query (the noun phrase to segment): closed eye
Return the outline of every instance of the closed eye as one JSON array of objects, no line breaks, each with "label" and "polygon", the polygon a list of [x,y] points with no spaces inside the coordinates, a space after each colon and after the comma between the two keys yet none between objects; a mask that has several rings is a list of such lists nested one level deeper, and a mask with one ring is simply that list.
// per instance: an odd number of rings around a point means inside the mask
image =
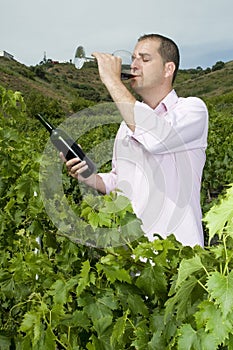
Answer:
[{"label": "closed eye", "polygon": [[[146,53],[139,53],[139,55],[143,62],[147,62],[151,61],[152,58],[151,55],[150,55]],[[133,55],[132,57],[132,61],[135,61],[133,60],[137,59],[137,57]]]}]

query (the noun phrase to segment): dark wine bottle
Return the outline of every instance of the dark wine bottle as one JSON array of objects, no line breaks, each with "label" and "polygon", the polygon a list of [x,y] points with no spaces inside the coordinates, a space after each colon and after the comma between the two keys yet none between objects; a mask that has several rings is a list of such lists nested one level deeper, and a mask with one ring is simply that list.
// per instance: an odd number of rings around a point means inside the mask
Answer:
[{"label": "dark wine bottle", "polygon": [[48,122],[46,118],[41,116],[40,114],[37,114],[36,117],[42,124],[47,130],[50,134],[50,140],[59,151],[62,152],[65,157],[67,161],[71,159],[79,157],[82,162],[84,160],[88,166],[88,169],[84,171],[81,175],[86,178],[96,171],[96,167],[92,160],[86,156],[86,155],[83,151],[73,139],[62,130],[58,128],[55,128],[52,124]]}]

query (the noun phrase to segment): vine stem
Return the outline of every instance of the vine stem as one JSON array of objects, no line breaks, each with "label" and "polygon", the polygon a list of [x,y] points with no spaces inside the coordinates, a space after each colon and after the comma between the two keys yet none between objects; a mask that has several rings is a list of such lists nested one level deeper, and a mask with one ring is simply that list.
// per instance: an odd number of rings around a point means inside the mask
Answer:
[{"label": "vine stem", "polygon": [[223,235],[223,243],[225,254],[225,259],[226,261],[225,266],[223,271],[223,275],[227,274],[225,273],[229,274],[229,269],[228,267],[229,259],[227,250],[226,243],[227,236]]},{"label": "vine stem", "polygon": [[[38,294],[34,292],[35,293],[32,293],[26,301],[22,302],[19,303],[15,305],[10,309],[9,314],[10,316],[11,314],[14,309],[15,308],[21,306],[30,302],[35,302],[40,303],[41,300],[40,299],[38,296]],[[35,296],[39,299],[38,300],[37,302],[34,298],[33,300],[33,296]]]},{"label": "vine stem", "polygon": [[202,263],[202,267],[209,278],[209,273],[203,264]]},{"label": "vine stem", "polygon": [[209,293],[208,289],[206,288],[200,280],[198,280],[198,282],[203,289],[208,293]]},{"label": "vine stem", "polygon": [[59,340],[59,338],[55,335],[53,330],[51,326],[51,310],[49,310],[49,322],[48,322],[45,314],[44,313],[43,318],[45,322],[50,329],[50,330],[52,333],[54,337],[56,342],[62,346],[65,350],[68,350],[69,348]]}]

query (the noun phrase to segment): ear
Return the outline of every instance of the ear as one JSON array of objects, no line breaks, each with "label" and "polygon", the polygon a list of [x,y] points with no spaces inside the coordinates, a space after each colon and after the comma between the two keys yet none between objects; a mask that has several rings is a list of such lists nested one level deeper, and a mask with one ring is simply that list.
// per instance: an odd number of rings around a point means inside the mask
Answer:
[{"label": "ear", "polygon": [[165,64],[165,77],[167,77],[165,78],[172,77],[174,73],[176,66],[175,68],[175,63],[173,62],[168,62],[166,63]]}]

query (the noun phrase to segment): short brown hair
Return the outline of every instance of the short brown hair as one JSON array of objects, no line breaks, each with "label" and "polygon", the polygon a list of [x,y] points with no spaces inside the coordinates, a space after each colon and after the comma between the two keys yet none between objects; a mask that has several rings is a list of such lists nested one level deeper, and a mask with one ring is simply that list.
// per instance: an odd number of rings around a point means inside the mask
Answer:
[{"label": "short brown hair", "polygon": [[171,62],[175,63],[175,70],[173,74],[173,79],[172,83],[175,80],[179,66],[180,60],[180,56],[178,47],[175,42],[171,39],[159,34],[145,34],[141,36],[140,36],[138,40],[138,42],[148,39],[157,40],[161,41],[160,42],[159,52],[162,58],[164,63]]}]

